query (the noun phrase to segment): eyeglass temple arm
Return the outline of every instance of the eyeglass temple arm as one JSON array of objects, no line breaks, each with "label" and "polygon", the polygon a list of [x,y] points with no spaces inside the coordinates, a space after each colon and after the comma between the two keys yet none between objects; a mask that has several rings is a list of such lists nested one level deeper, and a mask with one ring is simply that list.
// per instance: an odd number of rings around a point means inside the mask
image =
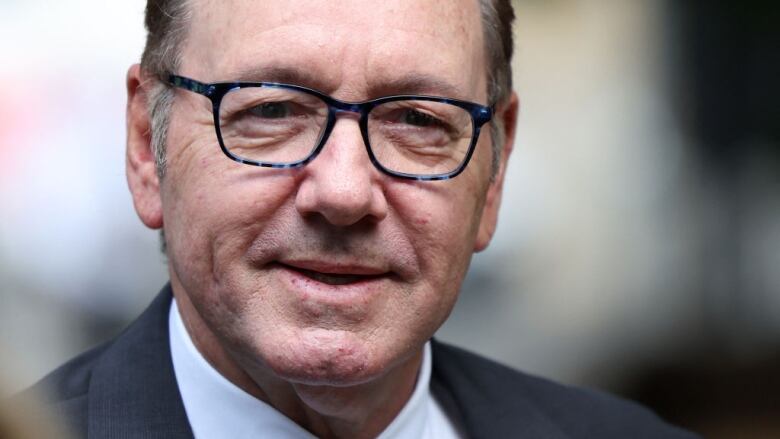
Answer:
[{"label": "eyeglass temple arm", "polygon": [[165,81],[171,85],[191,91],[208,97],[214,92],[214,86],[207,84],[188,78],[172,74],[167,74],[165,77]]}]

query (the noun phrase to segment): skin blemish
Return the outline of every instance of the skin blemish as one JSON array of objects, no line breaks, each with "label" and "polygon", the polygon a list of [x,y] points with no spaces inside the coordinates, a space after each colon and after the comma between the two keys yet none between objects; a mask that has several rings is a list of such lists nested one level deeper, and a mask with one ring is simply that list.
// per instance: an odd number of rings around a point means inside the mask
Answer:
[{"label": "skin blemish", "polygon": [[308,293],[307,288],[311,285],[311,281],[307,280],[293,279],[292,282],[293,286],[301,290],[302,292],[303,300],[307,300],[310,298],[310,294]]}]

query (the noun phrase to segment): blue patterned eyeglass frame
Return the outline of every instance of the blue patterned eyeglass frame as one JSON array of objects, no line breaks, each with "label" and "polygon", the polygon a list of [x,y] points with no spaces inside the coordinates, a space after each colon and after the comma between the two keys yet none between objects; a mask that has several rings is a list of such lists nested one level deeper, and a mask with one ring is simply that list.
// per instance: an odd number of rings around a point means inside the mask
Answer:
[{"label": "blue patterned eyeglass frame", "polygon": [[[237,162],[255,166],[283,169],[302,167],[318,156],[327,141],[337,119],[336,114],[346,112],[359,114],[359,124],[366,149],[372,164],[383,173],[400,178],[421,181],[445,180],[453,178],[461,173],[469,163],[475,149],[482,126],[491,120],[494,111],[489,107],[466,101],[441,97],[421,95],[394,95],[361,102],[344,102],[312,89],[296,85],[271,82],[236,82],[204,83],[183,76],[168,74],[165,78],[170,85],[203,95],[210,99],[213,105],[214,124],[220,148],[226,156]],[[292,163],[274,163],[253,161],[236,156],[225,147],[222,137],[219,119],[220,107],[223,97],[232,91],[248,87],[269,87],[293,90],[313,95],[325,102],[328,107],[328,117],[324,128],[316,146],[306,158]],[[454,170],[443,174],[423,175],[405,173],[394,171],[383,166],[376,158],[371,148],[368,133],[368,114],[376,106],[387,102],[403,100],[420,100],[444,103],[456,106],[465,110],[471,115],[473,125],[471,141],[466,155],[461,164]]]}]

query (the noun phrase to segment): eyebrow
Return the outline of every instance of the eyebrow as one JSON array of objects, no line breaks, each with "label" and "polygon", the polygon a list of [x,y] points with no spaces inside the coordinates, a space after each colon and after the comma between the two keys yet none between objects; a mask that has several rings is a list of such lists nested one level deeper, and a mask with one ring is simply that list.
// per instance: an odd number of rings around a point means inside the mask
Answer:
[{"label": "eyebrow", "polygon": [[[424,73],[413,72],[394,78],[377,78],[368,85],[366,100],[384,96],[395,95],[420,94],[465,99],[464,92],[461,88],[442,78]],[[245,82],[273,82],[300,85],[326,92],[332,91],[334,87],[324,77],[314,74],[310,71],[280,66],[253,66],[236,69],[227,80]]]},{"label": "eyebrow", "polygon": [[317,76],[308,71],[279,66],[250,66],[240,68],[232,72],[225,80],[229,82],[235,81],[242,82],[267,82],[284,83],[304,86],[320,90],[328,90],[326,82],[321,76]]},{"label": "eyebrow", "polygon": [[389,78],[378,81],[369,88],[369,94],[373,97],[400,94],[420,94],[435,95],[452,98],[463,98],[464,90],[442,78],[427,74],[414,72],[395,78]]}]

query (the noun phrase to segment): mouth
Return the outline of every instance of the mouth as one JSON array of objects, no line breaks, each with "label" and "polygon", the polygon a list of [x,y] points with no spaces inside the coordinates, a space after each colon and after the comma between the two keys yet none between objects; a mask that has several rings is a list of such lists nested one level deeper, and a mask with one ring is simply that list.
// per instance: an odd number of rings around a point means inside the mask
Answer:
[{"label": "mouth", "polygon": [[311,280],[328,285],[335,286],[350,285],[358,283],[381,279],[390,275],[390,273],[376,268],[352,265],[336,265],[308,262],[303,262],[285,263],[279,262],[278,265],[285,269],[293,271]]}]

